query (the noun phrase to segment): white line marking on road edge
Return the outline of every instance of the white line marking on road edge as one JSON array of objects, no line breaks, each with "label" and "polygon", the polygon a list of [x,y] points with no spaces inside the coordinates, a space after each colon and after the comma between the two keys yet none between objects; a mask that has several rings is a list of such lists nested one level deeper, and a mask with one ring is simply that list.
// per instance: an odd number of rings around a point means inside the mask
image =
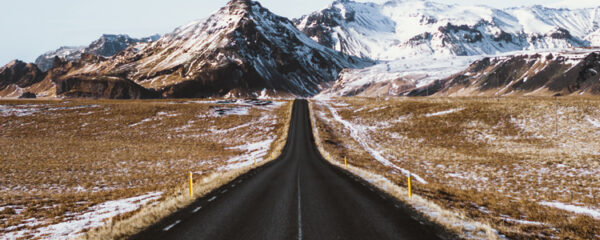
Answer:
[{"label": "white line marking on road edge", "polygon": [[176,222],[164,228],[163,227],[163,231],[168,231],[176,225],[180,223],[181,221],[182,220],[177,220]]},{"label": "white line marking on road edge", "polygon": [[373,188],[369,188],[370,191],[374,192]]},{"label": "white line marking on road edge", "polygon": [[301,195],[300,182],[300,178],[299,180],[300,173],[298,169],[297,183],[298,191],[298,240],[302,240],[302,224],[301,207]]},{"label": "white line marking on road edge", "polygon": [[199,211],[202,207],[201,206],[196,208],[191,212],[195,213]]},{"label": "white line marking on road edge", "polygon": [[211,197],[213,198],[208,199],[209,202],[211,202],[217,198],[216,196]]},{"label": "white line marking on road edge", "polygon": [[221,193],[225,193],[229,190],[227,189],[226,189],[221,192]]},{"label": "white line marking on road edge", "polygon": [[232,188],[236,186],[236,184],[232,184],[231,186]]},{"label": "white line marking on road edge", "polygon": [[400,208],[400,206],[399,205],[395,205],[396,208]]}]

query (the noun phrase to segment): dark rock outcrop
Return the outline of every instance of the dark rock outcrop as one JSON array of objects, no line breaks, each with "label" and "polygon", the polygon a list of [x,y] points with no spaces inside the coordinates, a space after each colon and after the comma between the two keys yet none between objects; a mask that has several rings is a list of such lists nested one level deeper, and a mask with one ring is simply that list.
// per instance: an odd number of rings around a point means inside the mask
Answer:
[{"label": "dark rock outcrop", "polygon": [[20,95],[22,96],[19,96],[19,98],[24,99],[33,99],[37,97],[35,93],[27,92],[24,93]]},{"label": "dark rock outcrop", "polygon": [[0,69],[0,90],[5,88],[14,83],[17,87],[24,88],[32,85],[39,82],[44,79],[45,75],[35,64],[30,63],[26,63],[18,60],[14,60]]},{"label": "dark rock outcrop", "polygon": [[99,98],[122,99],[140,99],[157,98],[158,94],[157,93],[142,87],[130,80],[114,77],[99,77],[77,76],[56,80],[56,91],[58,96],[73,98]]}]

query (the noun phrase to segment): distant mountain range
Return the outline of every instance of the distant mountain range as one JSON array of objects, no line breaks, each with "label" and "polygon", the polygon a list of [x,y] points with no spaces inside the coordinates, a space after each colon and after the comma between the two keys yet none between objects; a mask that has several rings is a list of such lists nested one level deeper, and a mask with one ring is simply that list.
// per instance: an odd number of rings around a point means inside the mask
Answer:
[{"label": "distant mountain range", "polygon": [[[29,91],[39,96],[123,98],[252,97],[305,97],[407,95],[485,95],[492,92],[496,95],[519,95],[531,93],[546,95],[597,94],[594,72],[600,70],[591,62],[597,51],[593,46],[600,46],[600,7],[568,9],[539,6],[499,9],[482,6],[451,5],[428,1],[408,0],[392,0],[381,3],[356,2],[348,0],[337,0],[326,8],[293,20],[275,15],[255,1],[233,0],[206,19],[192,22],[164,35],[138,39],[123,35],[105,35],[86,47],[65,47],[43,54],[32,64],[15,61],[0,69],[0,96],[17,97]],[[530,67],[548,66],[553,76],[532,74],[522,66],[506,67],[506,62],[524,63],[537,61],[543,62]],[[480,72],[473,72],[473,65],[481,66],[482,61],[489,64]],[[536,78],[537,84],[522,84],[524,74],[528,79]],[[481,75],[508,76],[502,80],[497,77],[481,77]],[[490,86],[498,87],[498,91],[490,91]],[[537,70],[548,75],[546,68]],[[553,59],[541,61],[551,55]],[[523,73],[517,76],[508,72]]]},{"label": "distant mountain range", "polygon": [[487,57],[473,63],[465,70],[449,77],[435,81],[425,87],[408,92],[404,95],[415,96],[435,95],[440,96],[518,96],[527,95],[538,96],[589,95],[600,95],[600,52],[580,51],[572,51],[560,53],[549,53],[521,54],[509,56],[493,57]]},{"label": "distant mountain range", "polygon": [[47,71],[53,67],[54,58],[59,57],[68,61],[78,61],[83,53],[88,53],[100,56],[107,57],[113,56],[119,52],[124,50],[133,44],[140,44],[136,48],[140,48],[146,44],[160,39],[160,35],[155,35],[148,37],[139,39],[130,37],[127,35],[117,35],[105,34],[93,42],[89,45],[84,47],[75,47],[65,46],[53,51],[50,51],[41,55],[35,60],[35,64],[43,71]]}]

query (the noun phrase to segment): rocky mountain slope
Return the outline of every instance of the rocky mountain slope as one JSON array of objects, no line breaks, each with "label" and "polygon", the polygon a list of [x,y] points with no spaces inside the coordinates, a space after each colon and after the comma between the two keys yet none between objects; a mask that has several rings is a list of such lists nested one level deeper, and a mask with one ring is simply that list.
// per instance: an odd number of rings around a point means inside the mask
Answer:
[{"label": "rocky mountain slope", "polygon": [[462,96],[511,96],[534,95],[542,96],[567,95],[600,95],[600,49],[596,48],[540,52],[538,51],[510,53],[504,55],[488,57],[472,56],[456,56],[444,58],[427,58],[396,60],[362,69],[342,71],[338,80],[332,87],[317,95],[318,98],[325,98],[343,96]]},{"label": "rocky mountain slope", "polygon": [[15,60],[0,68],[0,90],[5,88],[12,84],[14,84],[21,88],[29,86],[38,82],[42,80],[46,76],[35,64],[27,63],[17,60]]},{"label": "rocky mountain slope", "polygon": [[431,55],[456,55],[461,56],[470,55],[493,54],[521,50],[548,49],[560,49],[596,45],[600,45],[596,34],[600,27],[600,7],[583,9],[559,9],[540,6],[513,8],[503,10],[480,6],[449,5],[430,1],[402,0],[391,0],[382,4],[356,2],[349,0],[339,0],[333,2],[329,7],[298,19],[294,20],[297,27],[309,36],[324,45],[352,55],[381,60],[392,60],[404,57]]},{"label": "rocky mountain slope", "polygon": [[243,96],[261,95],[292,96],[313,96],[336,79],[339,72],[345,68],[358,68],[371,65],[371,61],[346,55],[316,43],[297,29],[290,20],[273,14],[257,2],[246,0],[233,0],[210,17],[181,27],[139,50],[131,47],[111,58],[89,63],[63,77],[76,78],[84,75],[87,79],[112,77],[131,80],[143,87],[161,93],[162,97],[176,97]]},{"label": "rocky mountain slope", "polygon": [[86,47],[67,47],[69,46],[61,47],[56,50],[47,52],[41,55],[35,60],[35,64],[43,71],[47,71],[53,66],[54,58],[58,56],[59,57],[69,61],[78,61],[83,53],[87,53],[106,57],[110,57],[136,43],[139,49],[149,42],[155,41],[161,36],[157,35],[139,39],[132,38],[127,35],[122,35],[105,34]]},{"label": "rocky mountain slope", "polygon": [[458,96],[485,96],[540,95],[550,96],[579,95],[600,95],[600,51],[573,51],[571,52],[552,52],[528,54],[522,54],[498,57],[489,57],[476,61],[465,70],[448,78],[442,79],[421,88],[405,93],[411,96],[419,95]]},{"label": "rocky mountain slope", "polygon": [[30,89],[38,85],[45,78],[47,74],[41,71],[35,64],[22,62],[22,61],[15,60],[0,68],[0,96],[5,96],[18,97],[25,93],[29,92]]}]

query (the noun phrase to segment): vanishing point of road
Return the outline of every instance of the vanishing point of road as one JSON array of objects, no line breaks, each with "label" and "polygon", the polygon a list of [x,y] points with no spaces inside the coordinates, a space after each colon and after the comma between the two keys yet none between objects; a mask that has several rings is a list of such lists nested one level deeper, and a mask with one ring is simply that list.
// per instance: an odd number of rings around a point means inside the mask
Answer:
[{"label": "vanishing point of road", "polygon": [[286,146],[280,157],[272,162],[253,170],[199,199],[187,207],[178,211],[136,235],[131,239],[174,239],[178,240],[199,239],[217,240],[222,239],[280,239],[284,240],[299,239],[321,240],[334,239],[444,239],[447,234],[439,227],[431,223],[425,223],[403,204],[376,189],[369,184],[328,163],[320,154],[315,144],[306,100],[295,100]]}]

